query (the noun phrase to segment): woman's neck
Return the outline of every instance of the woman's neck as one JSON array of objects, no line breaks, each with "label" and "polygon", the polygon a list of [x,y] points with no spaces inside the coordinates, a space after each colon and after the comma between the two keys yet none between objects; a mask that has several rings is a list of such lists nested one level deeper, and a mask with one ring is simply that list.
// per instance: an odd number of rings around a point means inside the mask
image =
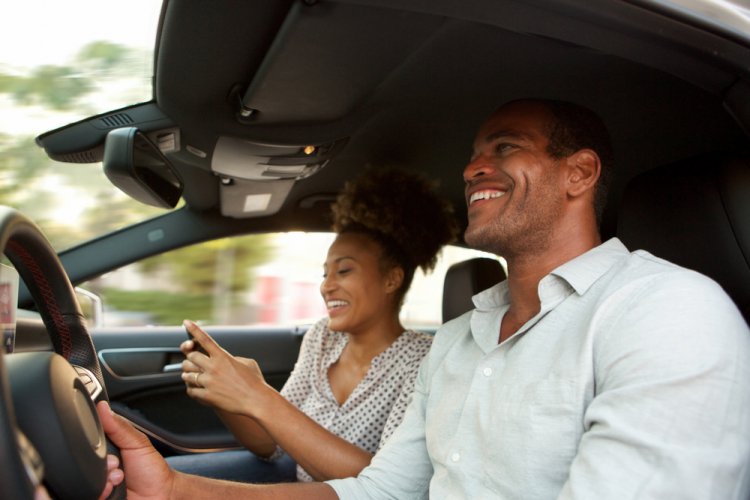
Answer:
[{"label": "woman's neck", "polygon": [[347,356],[350,360],[362,365],[370,363],[372,359],[384,351],[403,333],[404,329],[400,322],[398,315],[389,315],[384,320],[379,322],[364,330],[347,334],[349,339],[345,352]]}]

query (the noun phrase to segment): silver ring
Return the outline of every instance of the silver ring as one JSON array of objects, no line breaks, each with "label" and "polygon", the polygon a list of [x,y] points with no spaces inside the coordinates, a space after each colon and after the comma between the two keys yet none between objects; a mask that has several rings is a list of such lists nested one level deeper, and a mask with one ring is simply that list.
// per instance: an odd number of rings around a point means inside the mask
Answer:
[{"label": "silver ring", "polygon": [[195,372],[195,376],[194,385],[196,385],[198,387],[202,387],[199,383],[199,377],[201,373],[202,372]]}]

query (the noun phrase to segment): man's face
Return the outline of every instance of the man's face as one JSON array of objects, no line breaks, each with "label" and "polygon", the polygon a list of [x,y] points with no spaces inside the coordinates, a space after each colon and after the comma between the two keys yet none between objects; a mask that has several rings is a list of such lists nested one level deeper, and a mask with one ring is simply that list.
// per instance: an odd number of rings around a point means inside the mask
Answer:
[{"label": "man's face", "polygon": [[557,220],[561,212],[565,195],[559,163],[547,154],[548,134],[547,130],[551,117],[544,105],[531,102],[515,102],[503,107],[482,125],[476,137],[471,161],[464,170],[465,192],[468,209],[468,226],[464,237],[470,246],[512,258],[548,248]]}]

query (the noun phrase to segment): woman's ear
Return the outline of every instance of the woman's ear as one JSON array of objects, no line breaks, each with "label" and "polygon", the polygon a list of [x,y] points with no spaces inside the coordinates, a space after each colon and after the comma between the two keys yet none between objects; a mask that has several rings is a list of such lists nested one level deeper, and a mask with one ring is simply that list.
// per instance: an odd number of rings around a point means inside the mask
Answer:
[{"label": "woman's ear", "polygon": [[592,149],[582,149],[569,156],[566,161],[568,169],[566,181],[568,195],[572,197],[577,197],[589,191],[593,194],[593,189],[600,176],[601,170],[601,164],[598,155]]},{"label": "woman's ear", "polygon": [[403,283],[404,277],[404,271],[402,267],[398,266],[393,266],[387,273],[385,277],[385,285],[387,293],[392,293],[399,289]]}]

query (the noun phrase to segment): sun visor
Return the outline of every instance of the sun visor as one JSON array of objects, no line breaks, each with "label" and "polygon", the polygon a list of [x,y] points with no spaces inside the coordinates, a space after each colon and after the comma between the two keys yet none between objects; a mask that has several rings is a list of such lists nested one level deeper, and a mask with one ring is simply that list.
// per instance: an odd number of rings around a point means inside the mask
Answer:
[{"label": "sun visor", "polygon": [[271,182],[264,182],[241,180],[224,180],[220,187],[221,209],[222,215],[234,218],[244,218],[271,215],[279,211],[295,181],[291,180],[279,180]]}]

